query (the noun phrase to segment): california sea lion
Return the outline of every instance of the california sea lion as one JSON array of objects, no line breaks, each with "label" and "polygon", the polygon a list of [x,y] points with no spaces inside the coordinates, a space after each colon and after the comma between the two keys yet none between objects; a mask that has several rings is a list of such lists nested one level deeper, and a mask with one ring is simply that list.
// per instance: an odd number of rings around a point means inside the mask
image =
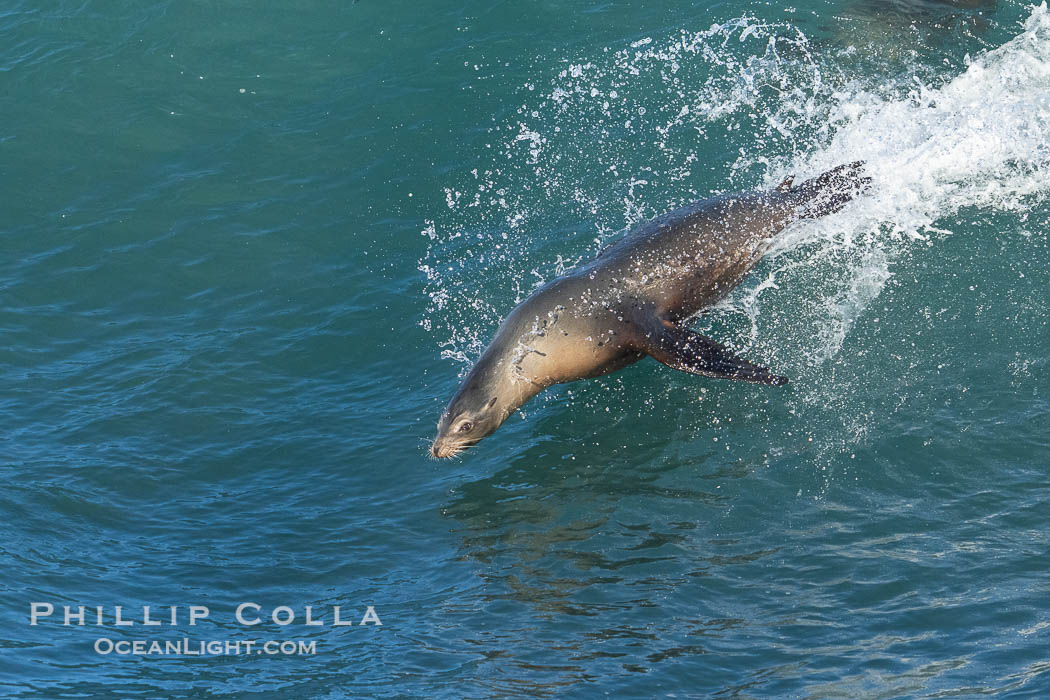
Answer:
[{"label": "california sea lion", "polygon": [[648,355],[672,368],[693,374],[780,386],[788,380],[732,354],[723,344],[684,328],[684,320],[718,301],[737,285],[761,256],[764,243],[796,219],[818,217],[838,210],[870,184],[859,162],[835,168],[794,188],[790,177],[773,190],[721,196],[694,203],[639,226],[603,250],[595,260],[539,288],[509,314],[442,414],[431,452],[436,457],[452,457],[496,430],[510,414],[549,385],[603,375],[624,368]]}]

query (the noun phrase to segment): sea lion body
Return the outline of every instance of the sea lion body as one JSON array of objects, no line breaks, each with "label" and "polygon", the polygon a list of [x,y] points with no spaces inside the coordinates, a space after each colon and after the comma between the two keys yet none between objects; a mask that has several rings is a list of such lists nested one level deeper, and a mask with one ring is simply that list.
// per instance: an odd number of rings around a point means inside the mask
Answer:
[{"label": "sea lion body", "polygon": [[839,167],[792,189],[790,178],[774,190],[717,197],[694,203],[641,225],[604,249],[594,260],[539,288],[508,315],[479,360],[469,373],[443,415],[431,451],[435,457],[452,456],[494,431],[511,413],[544,388],[556,384],[603,375],[624,368],[648,355],[674,368],[690,373],[777,385],[787,380],[731,354],[723,345],[678,326],[684,320],[721,299],[739,283],[760,257],[769,239],[797,218],[817,216],[839,209],[870,181],[860,174],[860,164]]},{"label": "sea lion body", "polygon": [[594,260],[583,267],[578,274],[595,276],[597,283],[607,282],[610,289],[617,288],[632,301],[643,300],[654,305],[655,312],[672,320],[681,320],[718,301],[739,283],[758,259],[761,245],[788,223],[796,205],[791,195],[774,191],[764,193],[723,196],[687,206],[647,223],[608,247]]}]

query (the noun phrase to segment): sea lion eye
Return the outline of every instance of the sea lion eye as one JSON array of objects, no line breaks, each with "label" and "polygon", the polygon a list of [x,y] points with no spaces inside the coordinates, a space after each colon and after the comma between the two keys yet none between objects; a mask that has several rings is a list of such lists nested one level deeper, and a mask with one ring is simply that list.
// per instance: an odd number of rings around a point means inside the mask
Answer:
[{"label": "sea lion eye", "polygon": [[473,424],[469,421],[464,423],[458,428],[458,432],[468,432],[473,429]]}]

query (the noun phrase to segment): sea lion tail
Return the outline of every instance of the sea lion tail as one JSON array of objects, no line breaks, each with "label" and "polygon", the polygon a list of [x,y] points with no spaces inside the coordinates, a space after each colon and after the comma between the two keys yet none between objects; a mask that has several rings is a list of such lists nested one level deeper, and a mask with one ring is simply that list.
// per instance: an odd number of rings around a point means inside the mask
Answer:
[{"label": "sea lion tail", "polygon": [[869,189],[872,179],[864,174],[864,161],[858,161],[837,167],[802,183],[796,187],[791,188],[789,183],[787,192],[796,202],[797,210],[801,218],[816,218],[839,211],[856,196]]}]

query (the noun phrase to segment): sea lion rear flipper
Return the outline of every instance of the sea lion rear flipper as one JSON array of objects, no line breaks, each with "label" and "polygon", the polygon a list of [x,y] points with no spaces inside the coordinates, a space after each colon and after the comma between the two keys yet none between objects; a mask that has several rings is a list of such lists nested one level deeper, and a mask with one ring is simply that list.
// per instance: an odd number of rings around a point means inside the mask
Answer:
[{"label": "sea lion rear flipper", "polygon": [[787,383],[788,378],[773,374],[767,369],[736,356],[725,346],[703,335],[662,323],[658,329],[648,335],[641,349],[658,361],[674,369],[702,376],[730,379],[777,386]]},{"label": "sea lion rear flipper", "polygon": [[856,196],[867,191],[871,184],[872,178],[864,174],[864,161],[858,161],[837,167],[809,180],[787,191],[797,204],[799,215],[803,218],[815,218],[839,211]]}]

